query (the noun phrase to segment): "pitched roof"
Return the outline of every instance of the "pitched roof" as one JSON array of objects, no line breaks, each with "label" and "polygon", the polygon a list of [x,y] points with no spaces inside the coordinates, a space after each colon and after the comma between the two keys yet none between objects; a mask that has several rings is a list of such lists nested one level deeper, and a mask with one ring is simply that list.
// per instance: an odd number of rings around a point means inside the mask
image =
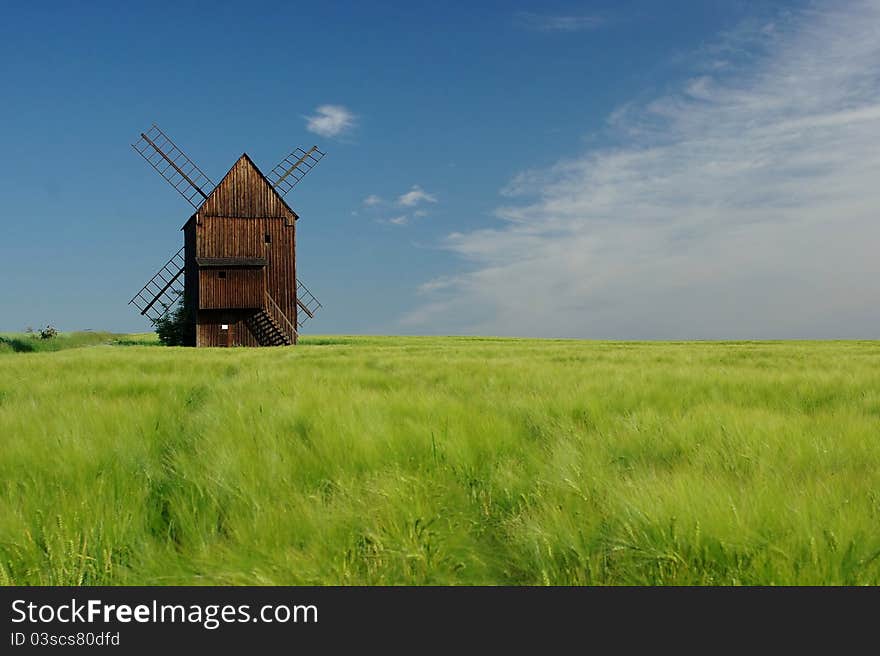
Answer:
[{"label": "pitched roof", "polygon": [[[286,213],[295,220],[299,218],[295,211],[290,207],[249,156],[244,152],[215,187],[191,218],[199,214],[210,216],[227,216],[256,217],[279,216]],[[242,185],[247,189],[247,194],[235,193]]]}]

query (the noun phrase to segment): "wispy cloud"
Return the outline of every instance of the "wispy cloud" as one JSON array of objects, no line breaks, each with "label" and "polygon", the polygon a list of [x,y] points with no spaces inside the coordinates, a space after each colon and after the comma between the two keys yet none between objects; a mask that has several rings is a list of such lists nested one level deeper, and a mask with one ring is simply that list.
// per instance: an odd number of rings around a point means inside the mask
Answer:
[{"label": "wispy cloud", "polygon": [[429,214],[423,210],[416,210],[409,214],[404,214],[390,218],[381,219],[377,221],[379,223],[397,226],[408,226],[416,219],[423,218]]},{"label": "wispy cloud", "polygon": [[338,105],[322,105],[316,108],[314,115],[304,117],[307,122],[306,127],[309,131],[324,137],[333,138],[341,136],[349,132],[356,126],[356,116],[345,107]]},{"label": "wispy cloud", "polygon": [[722,37],[726,49],[735,54],[719,69],[717,53],[701,52],[694,69],[700,73],[674,93],[643,103],[631,103],[610,117],[610,130],[619,137],[618,147],[590,150],[545,170],[523,171],[504,190],[508,202],[496,210],[501,225],[449,235],[443,245],[473,265],[469,273],[424,284],[425,303],[403,320],[408,326],[444,332],[626,338],[877,337],[880,318],[880,260],[875,252],[880,241],[880,67],[880,6],[874,1],[812,7],[808,12],[782,15],[772,24]]},{"label": "wispy cloud", "polygon": [[403,226],[408,225],[410,220],[408,215],[401,215],[396,217],[385,219],[379,222],[397,226]]},{"label": "wispy cloud", "polygon": [[[398,196],[393,204],[401,208],[408,208],[405,213],[394,217],[377,219],[377,223],[398,226],[408,226],[413,220],[427,216],[428,212],[418,206],[424,203],[436,203],[437,199],[435,195],[428,193],[418,185],[414,185],[409,191]],[[383,207],[387,209],[388,203],[378,195],[372,194],[362,200],[362,205],[372,212],[374,216],[383,211]]]},{"label": "wispy cloud", "polygon": [[443,276],[424,283],[418,287],[418,294],[430,294],[438,291],[452,288],[461,283],[461,280],[454,276]]},{"label": "wispy cloud", "polygon": [[585,14],[576,14],[560,15],[537,13],[521,11],[516,13],[514,17],[517,24],[527,29],[544,32],[576,32],[596,29],[605,23],[605,19],[597,15]]},{"label": "wispy cloud", "polygon": [[435,196],[426,192],[419,185],[414,185],[411,190],[398,197],[397,202],[398,205],[406,207],[412,207],[424,202],[431,203],[436,203],[437,201]]}]

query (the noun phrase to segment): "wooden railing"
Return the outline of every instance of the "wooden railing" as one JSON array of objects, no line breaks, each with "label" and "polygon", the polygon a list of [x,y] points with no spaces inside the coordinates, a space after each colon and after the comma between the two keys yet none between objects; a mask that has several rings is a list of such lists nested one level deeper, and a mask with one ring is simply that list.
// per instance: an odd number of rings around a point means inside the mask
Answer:
[{"label": "wooden railing", "polygon": [[268,292],[266,292],[266,311],[269,316],[280,329],[286,334],[289,339],[291,344],[296,344],[298,335],[296,329]]}]

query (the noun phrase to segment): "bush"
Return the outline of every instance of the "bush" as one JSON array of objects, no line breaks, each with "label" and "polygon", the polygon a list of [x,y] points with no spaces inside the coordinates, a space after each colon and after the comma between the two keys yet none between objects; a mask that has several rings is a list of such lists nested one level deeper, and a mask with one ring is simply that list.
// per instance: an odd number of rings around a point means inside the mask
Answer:
[{"label": "bush", "polygon": [[36,342],[29,339],[25,339],[14,337],[0,337],[0,352],[32,352],[36,350]]},{"label": "bush", "polygon": [[186,346],[191,344],[190,333],[190,325],[189,316],[185,308],[182,304],[177,304],[174,308],[169,311],[155,323],[155,331],[163,344],[169,346]]},{"label": "bush", "polygon": [[53,326],[48,324],[43,328],[39,329],[39,333],[40,339],[46,340],[50,339],[54,339],[58,334],[58,330]]}]

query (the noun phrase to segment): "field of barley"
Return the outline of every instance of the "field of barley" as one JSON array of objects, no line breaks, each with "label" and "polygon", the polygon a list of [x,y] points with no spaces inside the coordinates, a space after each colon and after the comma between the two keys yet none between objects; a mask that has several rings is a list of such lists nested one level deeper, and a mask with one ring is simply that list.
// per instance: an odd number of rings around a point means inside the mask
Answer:
[{"label": "field of barley", "polygon": [[651,343],[416,337],[310,337],[294,348],[200,350],[157,346],[148,337],[82,333],[45,341],[22,336],[0,336],[0,584],[530,584],[880,584],[880,342],[727,342]]}]

